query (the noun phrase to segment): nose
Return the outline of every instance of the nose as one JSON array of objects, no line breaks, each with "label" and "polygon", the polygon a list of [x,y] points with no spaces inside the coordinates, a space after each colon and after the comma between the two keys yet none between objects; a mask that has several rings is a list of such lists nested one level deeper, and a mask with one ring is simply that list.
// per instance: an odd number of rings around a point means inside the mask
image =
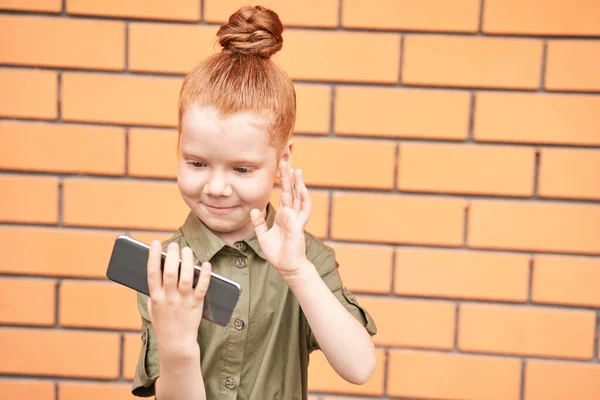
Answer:
[{"label": "nose", "polygon": [[205,194],[215,197],[226,197],[232,195],[232,189],[226,178],[222,172],[215,171],[211,173],[209,178],[205,185],[203,190]]}]

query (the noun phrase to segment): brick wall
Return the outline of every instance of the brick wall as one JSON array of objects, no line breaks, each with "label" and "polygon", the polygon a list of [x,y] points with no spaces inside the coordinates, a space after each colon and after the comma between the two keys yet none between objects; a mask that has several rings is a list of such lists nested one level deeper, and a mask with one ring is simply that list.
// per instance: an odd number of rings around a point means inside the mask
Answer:
[{"label": "brick wall", "polygon": [[[270,0],[263,3],[278,12],[286,26],[284,48],[275,58],[294,79],[299,97],[295,165],[304,168],[315,206],[309,229],[338,250],[343,278],[378,322],[376,374],[365,386],[353,386],[337,377],[320,352],[311,358],[310,387],[314,400],[383,398],[488,399],[507,400],[596,399],[600,397],[599,331],[600,283],[600,2],[596,0],[419,0]],[[125,232],[144,241],[167,238],[187,214],[175,185],[176,106],[183,74],[212,51],[217,27],[243,2],[236,0],[181,0],[177,2],[138,0],[0,0],[0,250],[0,392],[5,399],[132,399],[129,390],[140,345],[139,322],[134,293],[106,280],[105,271],[115,235]]]}]

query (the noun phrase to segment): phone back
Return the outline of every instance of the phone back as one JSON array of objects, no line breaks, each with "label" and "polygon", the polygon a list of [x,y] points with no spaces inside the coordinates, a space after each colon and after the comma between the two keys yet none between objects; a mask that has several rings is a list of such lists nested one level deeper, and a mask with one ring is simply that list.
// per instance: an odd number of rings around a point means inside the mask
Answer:
[{"label": "phone back", "polygon": [[[149,295],[147,275],[147,264],[149,256],[149,246],[127,236],[121,235],[116,239],[107,270],[107,278],[144,294]],[[203,318],[223,326],[228,324],[239,299],[240,293],[240,285],[215,273],[211,273],[211,280],[204,301]],[[200,267],[195,266],[193,286],[196,286],[199,275]],[[162,253],[161,272],[167,254]]]}]

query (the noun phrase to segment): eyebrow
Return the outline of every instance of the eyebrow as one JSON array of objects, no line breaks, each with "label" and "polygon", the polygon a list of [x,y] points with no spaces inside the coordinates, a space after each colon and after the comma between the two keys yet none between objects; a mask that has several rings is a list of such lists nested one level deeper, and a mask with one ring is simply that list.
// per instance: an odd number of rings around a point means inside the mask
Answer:
[{"label": "eyebrow", "polygon": [[[236,158],[227,162],[233,165],[249,165],[247,164],[257,165],[262,164],[265,160],[262,158],[254,158],[250,157],[248,158]],[[202,160],[206,158],[193,152],[188,150],[189,149],[182,148],[182,154],[186,156]]]}]

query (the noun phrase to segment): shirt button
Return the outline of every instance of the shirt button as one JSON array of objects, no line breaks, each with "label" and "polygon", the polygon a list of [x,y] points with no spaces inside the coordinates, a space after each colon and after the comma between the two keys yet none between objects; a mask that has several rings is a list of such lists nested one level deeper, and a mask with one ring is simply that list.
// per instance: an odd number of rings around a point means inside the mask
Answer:
[{"label": "shirt button", "polygon": [[236,383],[234,379],[230,377],[229,377],[224,380],[224,386],[229,389],[233,389],[236,385]]},{"label": "shirt button", "polygon": [[234,325],[237,330],[242,330],[245,326],[245,324],[243,320],[238,318],[234,321]]},{"label": "shirt button", "polygon": [[247,249],[247,244],[244,242],[236,242],[234,245],[236,248],[243,252]]},{"label": "shirt button", "polygon": [[238,268],[242,268],[245,267],[247,262],[245,258],[243,257],[239,257],[235,259],[235,264]]}]

